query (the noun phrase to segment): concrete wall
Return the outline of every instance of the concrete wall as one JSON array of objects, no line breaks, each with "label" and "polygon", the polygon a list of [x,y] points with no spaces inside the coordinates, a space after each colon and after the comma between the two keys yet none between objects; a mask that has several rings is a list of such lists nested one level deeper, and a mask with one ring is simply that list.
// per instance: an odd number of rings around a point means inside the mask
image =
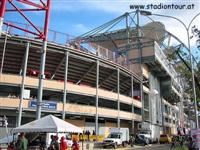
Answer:
[{"label": "concrete wall", "polygon": [[[82,94],[87,95],[96,95],[96,88],[94,88],[86,86],[82,86],[70,83],[67,84],[67,89],[69,92]],[[22,80],[20,76],[14,75],[3,74],[1,77],[1,79],[0,83],[7,84],[12,84],[20,86]],[[49,89],[58,90],[62,91],[64,88],[64,83],[53,80],[45,80],[44,83],[44,89]],[[107,99],[117,100],[117,93],[112,92],[101,89],[99,89],[99,97],[101,97]],[[130,104],[133,102],[134,105],[140,108],[142,107],[142,103],[141,102],[134,99],[133,98],[122,95],[121,94],[119,98],[121,102],[124,102]],[[36,88],[37,88],[38,84],[38,78],[36,78],[26,77],[26,85],[29,86]]]}]

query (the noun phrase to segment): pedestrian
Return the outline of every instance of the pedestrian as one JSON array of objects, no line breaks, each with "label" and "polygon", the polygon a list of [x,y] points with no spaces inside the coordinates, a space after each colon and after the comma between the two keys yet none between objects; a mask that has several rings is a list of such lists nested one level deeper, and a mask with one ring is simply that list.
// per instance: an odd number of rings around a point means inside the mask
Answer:
[{"label": "pedestrian", "polygon": [[79,146],[76,139],[74,137],[73,140],[72,149],[70,150],[79,150]]},{"label": "pedestrian", "polygon": [[48,149],[49,150],[54,150],[55,141],[54,140],[54,135],[52,135],[50,136],[51,140],[50,145]]},{"label": "pedestrian", "polygon": [[176,143],[175,145],[176,141],[176,136],[173,136],[172,139],[172,141],[170,149],[176,148],[175,147]]},{"label": "pedestrian", "polygon": [[21,138],[19,134],[16,142],[15,145],[16,150],[20,150],[20,144]]},{"label": "pedestrian", "polygon": [[15,147],[14,142],[11,142],[8,146],[7,150],[14,150]]},{"label": "pedestrian", "polygon": [[189,137],[188,141],[189,140],[188,146],[188,150],[195,150],[195,144],[192,138],[193,137]]},{"label": "pedestrian", "polygon": [[88,141],[90,141],[90,134],[91,134],[89,130],[88,131]]},{"label": "pedestrian", "polygon": [[22,150],[28,150],[28,140],[26,138],[24,133],[21,133],[20,136],[20,142],[19,149]]},{"label": "pedestrian", "polygon": [[95,130],[93,130],[93,134],[91,135],[96,135]]},{"label": "pedestrian", "polygon": [[60,142],[60,150],[67,150],[67,143],[64,136],[62,136]]},{"label": "pedestrian", "polygon": [[133,146],[134,148],[134,142],[135,140],[133,136],[134,135],[130,136],[129,142],[132,148]]},{"label": "pedestrian", "polygon": [[54,145],[54,149],[56,150],[60,150],[59,149],[58,136],[54,136],[54,141],[55,141]]}]

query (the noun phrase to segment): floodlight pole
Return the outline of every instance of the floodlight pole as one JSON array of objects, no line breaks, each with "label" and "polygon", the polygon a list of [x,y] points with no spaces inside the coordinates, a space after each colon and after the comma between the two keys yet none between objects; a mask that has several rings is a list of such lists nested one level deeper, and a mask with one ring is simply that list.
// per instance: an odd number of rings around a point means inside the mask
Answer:
[{"label": "floodlight pole", "polygon": [[39,82],[38,88],[37,101],[36,120],[37,118],[38,120],[41,116],[42,99],[43,93],[43,85],[45,77],[45,68],[46,54],[47,46],[48,30],[49,25],[50,9],[50,1],[52,0],[47,0],[46,12],[45,21],[43,39],[43,45],[41,53],[40,67]]},{"label": "floodlight pole", "polygon": [[188,42],[188,46],[190,61],[191,66],[192,82],[193,95],[194,101],[195,117],[196,128],[199,128],[198,117],[197,105],[196,94],[195,82],[194,73],[193,58],[191,50],[190,37],[189,33],[190,27],[192,23],[200,14],[200,13],[196,14],[191,20],[187,28],[186,24],[183,21],[175,17],[166,15],[156,14],[152,14],[151,12],[147,11],[140,11],[140,15],[141,14],[145,16],[149,16],[151,15],[163,17],[170,18],[174,19],[180,22],[184,27],[186,29]]}]

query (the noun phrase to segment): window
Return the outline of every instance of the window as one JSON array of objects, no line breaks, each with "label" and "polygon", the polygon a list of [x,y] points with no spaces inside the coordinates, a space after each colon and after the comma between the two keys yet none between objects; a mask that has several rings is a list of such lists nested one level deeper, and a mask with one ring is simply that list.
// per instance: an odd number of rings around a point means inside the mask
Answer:
[{"label": "window", "polygon": [[149,95],[147,93],[143,93],[144,99],[144,109],[149,110]]},{"label": "window", "polygon": [[141,109],[137,107],[134,107],[134,113],[140,115],[141,115]]}]

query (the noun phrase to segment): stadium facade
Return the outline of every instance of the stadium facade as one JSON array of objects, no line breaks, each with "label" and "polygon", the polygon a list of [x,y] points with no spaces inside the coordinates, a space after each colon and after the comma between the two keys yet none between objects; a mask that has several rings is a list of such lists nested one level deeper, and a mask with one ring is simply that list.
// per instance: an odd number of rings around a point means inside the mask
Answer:
[{"label": "stadium facade", "polygon": [[[157,22],[153,22],[140,27],[140,32],[144,34],[140,38],[136,28],[131,28],[116,30],[111,32],[101,33],[81,37],[81,41],[63,45],[48,41],[45,71],[45,79],[43,91],[42,112],[42,116],[52,114],[61,118],[71,123],[91,132],[95,130],[98,135],[107,135],[110,127],[128,127],[132,133],[136,133],[139,129],[139,124],[145,122],[151,124],[151,129],[163,133],[176,134],[178,127],[191,128],[188,117],[184,112],[183,101],[184,101],[182,81],[175,69],[167,58],[165,51],[162,46],[164,39],[168,38],[169,33],[164,30],[164,24]],[[39,73],[42,42],[38,40],[10,33],[2,34],[0,41],[0,56],[1,60],[0,89],[0,117],[6,116],[8,120],[8,128],[11,129],[17,126],[20,102],[23,104],[21,124],[29,122],[35,119],[37,103],[38,75]],[[79,43],[89,43],[89,46],[95,49],[95,53],[93,53]],[[5,134],[5,128],[1,123],[1,135]],[[24,77],[22,73],[27,70]],[[117,46],[118,50],[113,51]],[[123,38],[127,36],[132,38]]]}]

